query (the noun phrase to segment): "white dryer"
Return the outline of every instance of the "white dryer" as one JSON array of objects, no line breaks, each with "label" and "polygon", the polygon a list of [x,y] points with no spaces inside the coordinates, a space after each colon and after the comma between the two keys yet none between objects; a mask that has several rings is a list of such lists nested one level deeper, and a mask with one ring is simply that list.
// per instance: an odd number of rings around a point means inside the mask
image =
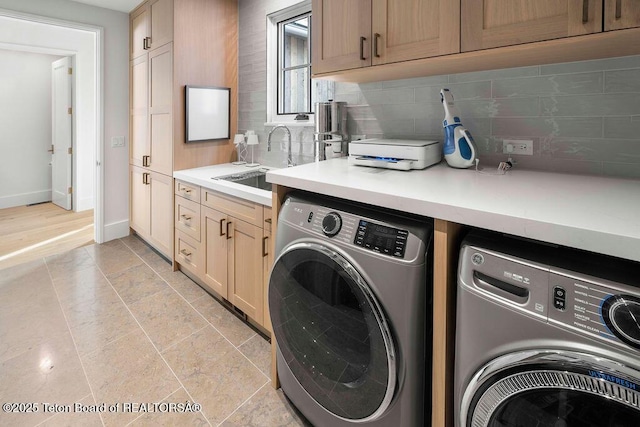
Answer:
[{"label": "white dryer", "polygon": [[462,244],[458,275],[455,376],[455,426],[465,427],[640,427],[640,264],[574,250],[525,241],[500,235],[475,232],[468,236]]}]

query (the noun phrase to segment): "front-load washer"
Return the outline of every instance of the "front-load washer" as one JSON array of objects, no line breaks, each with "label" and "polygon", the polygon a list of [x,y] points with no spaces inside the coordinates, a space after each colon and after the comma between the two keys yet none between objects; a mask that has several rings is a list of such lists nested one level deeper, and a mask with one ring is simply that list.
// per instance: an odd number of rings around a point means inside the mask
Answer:
[{"label": "front-load washer", "polygon": [[494,234],[472,233],[463,242],[459,261],[458,280],[454,401],[456,426],[571,427],[640,427],[640,264],[593,254]]},{"label": "front-load washer", "polygon": [[273,330],[277,343],[277,366],[280,383],[285,394],[308,420],[316,426],[349,426],[355,424],[370,426],[421,426],[430,415],[431,318],[431,272],[433,221],[370,208],[330,198],[319,198],[303,193],[294,193],[283,204],[278,220],[275,247],[276,259],[270,275],[268,300]]}]

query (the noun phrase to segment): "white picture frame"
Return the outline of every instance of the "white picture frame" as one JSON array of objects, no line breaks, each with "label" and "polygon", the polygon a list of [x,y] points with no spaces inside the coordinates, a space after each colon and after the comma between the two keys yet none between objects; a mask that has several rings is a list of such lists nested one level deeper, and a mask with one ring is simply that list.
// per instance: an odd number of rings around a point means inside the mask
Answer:
[{"label": "white picture frame", "polygon": [[207,86],[197,86],[185,85],[185,143],[202,141],[230,139],[230,88]]}]

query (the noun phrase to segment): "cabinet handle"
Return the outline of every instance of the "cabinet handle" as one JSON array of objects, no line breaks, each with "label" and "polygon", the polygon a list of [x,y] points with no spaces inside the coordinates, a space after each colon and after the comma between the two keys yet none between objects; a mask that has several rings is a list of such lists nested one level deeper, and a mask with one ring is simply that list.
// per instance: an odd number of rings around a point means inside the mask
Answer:
[{"label": "cabinet handle", "polygon": [[184,188],[183,191],[188,194],[189,194],[193,191],[190,189]]},{"label": "cabinet handle", "polygon": [[223,236],[226,234],[223,231],[223,226],[226,220],[225,219],[221,219],[219,225],[219,236]]},{"label": "cabinet handle", "polygon": [[615,11],[615,18],[616,20],[621,18],[621,1],[623,0],[616,0]]},{"label": "cabinet handle", "polygon": [[189,257],[193,254],[192,253],[187,251],[186,249],[182,249],[181,251],[180,249],[180,252],[183,256],[188,257]]},{"label": "cabinet handle", "polygon": [[143,180],[143,184],[148,185],[150,184],[149,175],[151,174],[147,173],[143,173],[143,177],[142,175]]},{"label": "cabinet handle", "polygon": [[374,56],[379,58],[380,56],[378,50],[378,42],[381,36],[379,33],[375,33],[374,38]]},{"label": "cabinet handle", "polygon": [[268,239],[268,236],[264,236],[262,240],[262,256],[264,257],[268,255],[268,253],[266,247],[266,243]]},{"label": "cabinet handle", "polygon": [[150,158],[150,156],[148,155],[143,155],[143,157],[142,162],[144,167],[149,167],[150,163],[149,164]]},{"label": "cabinet handle", "polygon": [[582,21],[583,23],[587,23],[589,19],[588,15],[589,13],[589,0],[583,0],[583,14]]},{"label": "cabinet handle", "polygon": [[233,237],[230,235],[229,226],[232,225],[232,222],[227,222],[226,227],[227,240],[231,239]]},{"label": "cabinet handle", "polygon": [[364,42],[366,41],[366,37],[360,37],[360,59],[362,60],[366,60],[365,56],[364,55]]},{"label": "cabinet handle", "polygon": [[264,220],[266,223],[270,224],[272,223],[272,219],[270,218],[268,218]]},{"label": "cabinet handle", "polygon": [[143,43],[143,50],[147,50],[146,37],[142,39]]},{"label": "cabinet handle", "polygon": [[190,216],[185,215],[187,214],[182,214],[181,216],[185,221],[189,221],[193,218]]},{"label": "cabinet handle", "polygon": [[144,39],[144,43],[145,47],[144,48],[145,50],[149,50],[150,49],[151,37],[145,37]]}]

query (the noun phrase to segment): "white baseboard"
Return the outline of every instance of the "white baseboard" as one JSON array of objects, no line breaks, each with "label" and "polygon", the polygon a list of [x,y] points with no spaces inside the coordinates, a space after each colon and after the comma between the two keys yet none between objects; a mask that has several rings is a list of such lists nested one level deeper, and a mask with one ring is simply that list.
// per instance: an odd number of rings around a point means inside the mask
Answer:
[{"label": "white baseboard", "polygon": [[103,240],[105,242],[116,239],[128,236],[130,233],[128,220],[126,220],[103,225],[104,229]]},{"label": "white baseboard", "polygon": [[48,190],[44,190],[26,193],[19,194],[0,197],[0,209],[8,208],[18,206],[22,206],[34,203],[47,202],[52,200],[52,193],[50,189]]}]

